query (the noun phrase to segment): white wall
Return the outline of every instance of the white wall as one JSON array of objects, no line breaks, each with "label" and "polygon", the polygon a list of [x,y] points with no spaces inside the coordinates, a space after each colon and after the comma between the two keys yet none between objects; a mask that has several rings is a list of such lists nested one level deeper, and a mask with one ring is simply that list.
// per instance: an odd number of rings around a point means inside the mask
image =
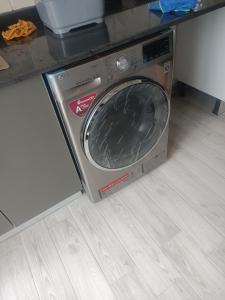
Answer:
[{"label": "white wall", "polygon": [[0,14],[3,13],[13,10],[19,9],[25,7],[34,5],[34,0],[0,0]]}]

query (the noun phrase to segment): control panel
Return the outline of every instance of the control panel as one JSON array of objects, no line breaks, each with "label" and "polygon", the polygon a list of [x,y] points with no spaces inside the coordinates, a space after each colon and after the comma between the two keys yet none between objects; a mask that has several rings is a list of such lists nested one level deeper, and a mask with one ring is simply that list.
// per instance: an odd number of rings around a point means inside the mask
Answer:
[{"label": "control panel", "polygon": [[155,59],[170,53],[170,40],[169,36],[163,38],[152,42],[147,44],[143,45],[143,59],[144,63],[149,62]]},{"label": "control panel", "polygon": [[114,81],[112,80],[117,80],[121,77],[125,76],[125,73],[128,74],[133,72],[138,69],[143,68],[143,65],[150,63],[156,60],[161,57],[168,56],[172,55],[172,42],[171,33],[163,36],[157,37],[149,41],[141,43],[121,51],[113,53],[104,58],[103,59],[103,64],[105,64],[105,69],[106,79],[108,83]]},{"label": "control panel", "polygon": [[[76,93],[80,95],[85,91],[91,91],[107,84],[111,84],[132,75],[138,73],[141,69],[150,67],[151,64],[158,63],[170,60],[173,55],[173,31],[164,32],[146,40],[146,39],[136,44],[134,43],[129,47],[123,47],[122,49],[118,50],[100,58],[72,68],[65,69],[50,76],[54,77],[57,81],[57,83],[63,93],[65,98],[70,98],[72,93],[74,93],[74,89],[76,86]],[[169,72],[170,68],[170,65],[165,65],[165,72]]]}]

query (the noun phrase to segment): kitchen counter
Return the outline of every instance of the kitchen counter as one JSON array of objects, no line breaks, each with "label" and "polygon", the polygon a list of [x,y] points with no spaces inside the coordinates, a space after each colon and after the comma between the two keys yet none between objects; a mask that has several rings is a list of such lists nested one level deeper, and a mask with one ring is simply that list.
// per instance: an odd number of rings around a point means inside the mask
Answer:
[{"label": "kitchen counter", "polygon": [[9,63],[10,68],[0,72],[0,87],[26,78],[35,74],[42,73],[71,64],[75,64],[94,56],[97,56],[111,49],[155,33],[177,24],[225,6],[225,0],[199,0],[194,11],[189,13],[178,13],[162,14],[149,11],[147,4],[149,1],[123,1],[128,4],[120,5],[113,5],[114,0],[109,2],[112,4],[107,6],[107,14],[104,19],[104,23],[74,31],[60,38],[44,27],[39,18],[35,8],[30,8],[16,13],[1,17],[0,31],[11,23],[16,22],[18,18],[30,19],[37,25],[38,31],[31,36],[25,39],[7,44],[1,37],[0,40],[0,55]]}]

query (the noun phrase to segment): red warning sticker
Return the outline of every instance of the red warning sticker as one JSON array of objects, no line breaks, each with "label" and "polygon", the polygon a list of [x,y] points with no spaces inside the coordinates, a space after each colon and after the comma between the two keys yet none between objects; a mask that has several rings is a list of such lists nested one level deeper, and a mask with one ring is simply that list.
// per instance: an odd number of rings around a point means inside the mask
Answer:
[{"label": "red warning sticker", "polygon": [[92,94],[87,95],[81,98],[74,100],[73,100],[69,103],[69,107],[71,111],[79,117],[81,117],[85,116],[85,115],[91,106],[93,102],[96,98],[97,94],[96,93],[92,93]]},{"label": "red warning sticker", "polygon": [[103,193],[108,191],[109,190],[113,189],[112,188],[120,183],[124,182],[125,181],[129,178],[129,174],[126,174],[122,176],[123,177],[118,178],[107,185],[101,188],[99,191]]}]

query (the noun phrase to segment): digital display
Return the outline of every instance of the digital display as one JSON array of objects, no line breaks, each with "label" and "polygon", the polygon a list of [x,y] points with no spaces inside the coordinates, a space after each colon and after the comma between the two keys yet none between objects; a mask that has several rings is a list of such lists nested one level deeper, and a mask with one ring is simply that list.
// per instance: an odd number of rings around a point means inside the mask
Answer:
[{"label": "digital display", "polygon": [[165,37],[165,38],[155,41],[143,46],[143,56],[144,62],[149,62],[159,57],[170,53],[170,41],[169,37]]}]

